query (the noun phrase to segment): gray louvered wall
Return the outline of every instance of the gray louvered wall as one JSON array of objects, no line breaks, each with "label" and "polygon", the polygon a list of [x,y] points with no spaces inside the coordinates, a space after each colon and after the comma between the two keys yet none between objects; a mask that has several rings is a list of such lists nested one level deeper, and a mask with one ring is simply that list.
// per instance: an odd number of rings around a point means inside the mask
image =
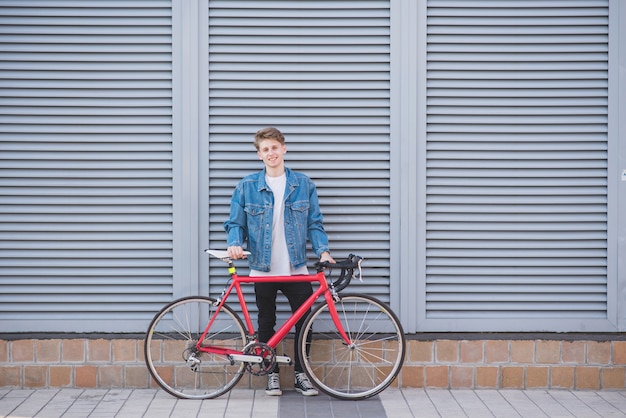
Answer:
[{"label": "gray louvered wall", "polygon": [[[285,134],[287,142],[286,165],[307,174],[316,182],[333,255],[339,259],[352,252],[365,256],[368,276],[364,284],[356,284],[353,288],[389,300],[390,193],[389,82],[390,29],[389,0],[363,1],[283,1],[251,2],[209,1],[209,184],[210,243],[212,247],[223,248],[225,244],[222,222],[227,218],[232,190],[243,175],[263,169],[252,144],[255,131],[265,126],[276,126]],[[210,268],[211,292],[222,290],[225,270],[221,262],[215,261]],[[286,302],[280,305],[281,311],[289,310]]]},{"label": "gray louvered wall", "polygon": [[[176,2],[155,0],[0,0],[0,331],[141,331],[160,305],[185,292],[206,292],[206,270],[190,254],[197,249],[194,231],[213,248],[224,248],[223,223],[233,187],[243,175],[263,168],[251,145],[255,130],[271,124],[283,129],[288,139],[287,165],[310,175],[316,181],[334,256],[354,251],[366,257],[366,282],[353,288],[396,303],[409,331],[565,331],[614,330],[622,285],[616,258],[619,235],[615,234],[619,193],[610,173],[618,138],[608,120],[619,93],[609,87],[610,69],[620,68],[608,53],[622,50],[616,0],[453,0],[221,1]],[[220,262],[211,262],[208,270],[212,294],[222,289],[225,270]],[[422,123],[419,132],[397,129],[401,113]],[[190,60],[198,16],[204,15],[198,56]],[[394,231],[419,247],[402,260],[393,248],[409,249]],[[402,214],[399,206],[413,199],[422,211]],[[209,136],[196,139],[191,121],[198,121]],[[190,215],[196,211],[209,218],[199,224]],[[417,175],[403,182],[415,162]],[[394,166],[400,153],[408,166]],[[208,68],[199,76],[196,59]],[[398,9],[419,13],[397,17]],[[193,93],[195,84],[208,108]],[[195,177],[208,186],[197,190]],[[402,85],[390,75],[402,73]],[[200,177],[189,163],[200,165]]]},{"label": "gray louvered wall", "polygon": [[0,190],[0,320],[3,330],[106,330],[119,331],[144,323],[159,306],[172,298],[172,93],[171,2],[139,1],[61,1],[47,2],[22,0],[0,2],[1,57],[0,64],[1,111]]},{"label": "gray louvered wall", "polygon": [[608,1],[486,1],[454,2],[433,0],[428,2],[427,55],[427,135],[426,318],[502,319],[500,328],[507,329],[506,318],[530,318],[521,328],[553,327],[547,322],[539,323],[532,318],[607,318],[607,231]]}]

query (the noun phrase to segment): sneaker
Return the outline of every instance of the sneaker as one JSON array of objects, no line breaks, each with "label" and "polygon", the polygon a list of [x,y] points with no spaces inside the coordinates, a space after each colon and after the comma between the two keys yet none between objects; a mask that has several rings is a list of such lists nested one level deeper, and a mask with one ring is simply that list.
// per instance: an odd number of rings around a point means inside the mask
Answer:
[{"label": "sneaker", "polygon": [[265,391],[266,395],[271,396],[278,396],[282,395],[282,391],[280,387],[280,378],[279,373],[268,373],[268,381],[267,386]]},{"label": "sneaker", "polygon": [[300,393],[304,396],[314,396],[318,395],[318,390],[314,388],[312,384],[307,376],[304,372],[300,372],[295,374],[295,390]]}]

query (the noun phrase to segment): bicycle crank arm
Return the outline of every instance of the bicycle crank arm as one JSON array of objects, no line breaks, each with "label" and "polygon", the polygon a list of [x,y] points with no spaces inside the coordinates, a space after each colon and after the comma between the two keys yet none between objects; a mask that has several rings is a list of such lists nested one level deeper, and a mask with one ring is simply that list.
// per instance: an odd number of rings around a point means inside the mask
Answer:
[{"label": "bicycle crank arm", "polygon": [[276,362],[279,363],[288,364],[292,364],[292,360],[290,357],[286,356],[276,356]]},{"label": "bicycle crank arm", "polygon": [[[253,363],[257,364],[263,362],[263,357],[259,356],[240,354],[232,354],[229,356],[232,361],[243,362]],[[292,364],[292,359],[287,356],[276,356],[276,362],[286,364]]]},{"label": "bicycle crank arm", "polygon": [[264,359],[260,356],[249,355],[241,354],[231,354],[229,357],[234,361],[240,362],[257,363],[261,363]]}]

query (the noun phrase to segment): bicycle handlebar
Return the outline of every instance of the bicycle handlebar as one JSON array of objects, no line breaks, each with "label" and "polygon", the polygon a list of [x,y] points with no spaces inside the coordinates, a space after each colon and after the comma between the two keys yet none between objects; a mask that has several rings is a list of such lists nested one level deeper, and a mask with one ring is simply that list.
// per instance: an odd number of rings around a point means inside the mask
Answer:
[{"label": "bicycle handlebar", "polygon": [[[332,283],[332,285],[336,291],[340,291],[347,287],[353,278],[358,278],[362,281],[361,268],[361,263],[363,258],[357,255],[350,254],[347,259],[333,263],[327,261],[321,262],[316,262],[315,266],[318,272],[320,272],[326,269],[329,270],[328,278],[332,272],[333,268],[340,268],[341,272],[339,278]],[[355,276],[354,270],[358,268],[358,272]]]}]

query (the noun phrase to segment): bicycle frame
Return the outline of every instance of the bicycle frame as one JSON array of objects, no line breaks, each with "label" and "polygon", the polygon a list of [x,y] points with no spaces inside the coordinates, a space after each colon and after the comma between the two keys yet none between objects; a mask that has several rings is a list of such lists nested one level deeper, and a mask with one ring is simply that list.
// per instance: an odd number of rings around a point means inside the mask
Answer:
[{"label": "bicycle frame", "polygon": [[275,333],[266,344],[273,349],[285,338],[291,329],[307,312],[322,295],[328,304],[331,318],[345,344],[349,346],[352,344],[343,327],[334,304],[334,291],[328,284],[323,270],[315,274],[292,276],[238,276],[233,261],[229,261],[229,266],[228,270],[231,277],[231,282],[223,291],[216,310],[196,345],[197,350],[206,353],[225,355],[242,355],[243,351],[229,349],[222,347],[202,344],[212,325],[216,320],[227,299],[234,289],[236,293],[241,307],[249,338],[256,334],[253,324],[251,320],[241,285],[245,284],[263,282],[267,283],[290,282],[305,282],[318,283],[319,287],[312,294],[286,321]]}]

